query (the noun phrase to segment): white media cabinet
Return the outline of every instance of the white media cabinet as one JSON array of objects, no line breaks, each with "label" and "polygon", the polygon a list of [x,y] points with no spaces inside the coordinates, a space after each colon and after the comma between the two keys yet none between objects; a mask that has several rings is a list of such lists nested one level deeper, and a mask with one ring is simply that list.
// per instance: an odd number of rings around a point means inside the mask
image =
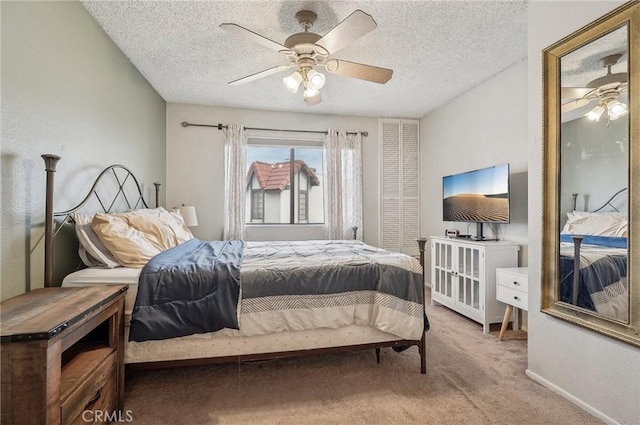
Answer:
[{"label": "white media cabinet", "polygon": [[488,334],[490,323],[502,323],[505,305],[496,300],[496,268],[517,267],[519,246],[515,243],[503,241],[476,241],[464,238],[451,238],[430,236],[431,258],[431,304],[437,303],[447,307],[483,325],[483,333]]}]

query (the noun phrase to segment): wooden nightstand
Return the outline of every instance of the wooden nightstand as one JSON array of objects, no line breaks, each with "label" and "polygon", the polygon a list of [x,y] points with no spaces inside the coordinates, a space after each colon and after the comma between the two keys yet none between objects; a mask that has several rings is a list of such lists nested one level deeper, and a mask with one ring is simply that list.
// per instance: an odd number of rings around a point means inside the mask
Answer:
[{"label": "wooden nightstand", "polygon": [[124,379],[124,301],[127,285],[96,285],[91,287],[73,288],[49,288],[37,289],[2,302],[0,314],[1,338],[1,423],[6,424],[55,424],[82,423],[90,417],[89,422],[94,422],[95,415],[82,416],[84,411],[121,411],[123,407]]},{"label": "wooden nightstand", "polygon": [[502,340],[508,324],[513,312],[514,307],[522,310],[527,311],[528,307],[528,267],[521,267],[519,268],[500,268],[496,269],[496,299],[508,305],[507,306],[499,335],[499,340]]}]

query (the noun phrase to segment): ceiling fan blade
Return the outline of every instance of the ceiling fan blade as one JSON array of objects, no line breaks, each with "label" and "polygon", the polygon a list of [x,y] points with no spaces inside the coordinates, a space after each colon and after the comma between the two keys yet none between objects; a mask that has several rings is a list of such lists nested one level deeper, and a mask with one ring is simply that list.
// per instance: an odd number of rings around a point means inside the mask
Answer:
[{"label": "ceiling fan blade", "polygon": [[377,24],[372,17],[361,10],[356,10],[350,15],[332,29],[315,43],[327,52],[326,54],[333,54],[376,28]]},{"label": "ceiling fan blade", "polygon": [[336,59],[332,59],[326,63],[326,69],[330,72],[341,75],[360,79],[383,84],[392,78],[393,70],[374,66],[340,60]]},{"label": "ceiling fan blade", "polygon": [[287,47],[260,35],[252,31],[233,23],[224,23],[220,25],[220,28],[233,33],[244,36],[250,39],[255,42],[275,51],[280,52],[287,52],[291,51]]},{"label": "ceiling fan blade", "polygon": [[594,90],[593,88],[579,87],[561,87],[561,99],[577,99],[582,98]]},{"label": "ceiling fan blade", "polygon": [[561,105],[561,111],[562,113],[566,113],[573,110],[587,105],[598,98],[587,99],[589,98],[581,98],[566,103]]},{"label": "ceiling fan blade", "polygon": [[227,83],[232,86],[235,86],[243,84],[278,73],[286,70],[292,67],[288,65],[280,65],[275,67],[241,78]]}]

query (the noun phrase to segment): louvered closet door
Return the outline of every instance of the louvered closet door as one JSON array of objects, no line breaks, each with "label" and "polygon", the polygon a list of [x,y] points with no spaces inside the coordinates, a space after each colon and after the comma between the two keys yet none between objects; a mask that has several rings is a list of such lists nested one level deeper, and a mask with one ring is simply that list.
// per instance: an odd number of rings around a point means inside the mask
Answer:
[{"label": "louvered closet door", "polygon": [[380,144],[381,207],[380,222],[380,246],[386,249],[402,252],[411,255],[419,255],[416,240],[419,236],[419,120],[391,119],[380,119],[380,126],[381,139]]},{"label": "louvered closet door", "polygon": [[397,251],[401,251],[401,227],[399,218],[401,213],[400,206],[400,152],[399,148],[400,144],[400,122],[390,122],[382,121],[381,160],[381,227],[380,231],[381,243],[381,248]]},{"label": "louvered closet door", "polygon": [[402,130],[402,141],[401,145],[402,165],[402,183],[401,187],[402,199],[401,205],[402,215],[402,252],[412,255],[419,255],[419,252],[416,240],[419,236],[419,154],[418,125],[418,121],[409,121],[403,120],[401,124]]}]

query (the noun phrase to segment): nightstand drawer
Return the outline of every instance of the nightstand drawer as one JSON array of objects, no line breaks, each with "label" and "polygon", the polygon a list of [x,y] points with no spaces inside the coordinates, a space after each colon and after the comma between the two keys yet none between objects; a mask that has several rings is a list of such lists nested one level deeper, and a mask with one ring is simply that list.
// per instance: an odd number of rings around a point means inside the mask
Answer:
[{"label": "nightstand drawer", "polygon": [[519,290],[499,285],[497,287],[497,300],[511,305],[525,311],[528,309],[528,294]]},{"label": "nightstand drawer", "polygon": [[[101,410],[111,412],[116,406],[116,358],[117,354],[115,350],[107,347],[87,350],[79,353],[67,366],[63,367],[63,378],[61,382],[61,424],[81,423],[84,418],[80,417],[85,410]],[[69,378],[64,378],[67,374]]]},{"label": "nightstand drawer", "polygon": [[497,269],[496,279],[497,281],[497,285],[525,292],[528,292],[528,276],[521,274],[512,273],[506,269]]}]

